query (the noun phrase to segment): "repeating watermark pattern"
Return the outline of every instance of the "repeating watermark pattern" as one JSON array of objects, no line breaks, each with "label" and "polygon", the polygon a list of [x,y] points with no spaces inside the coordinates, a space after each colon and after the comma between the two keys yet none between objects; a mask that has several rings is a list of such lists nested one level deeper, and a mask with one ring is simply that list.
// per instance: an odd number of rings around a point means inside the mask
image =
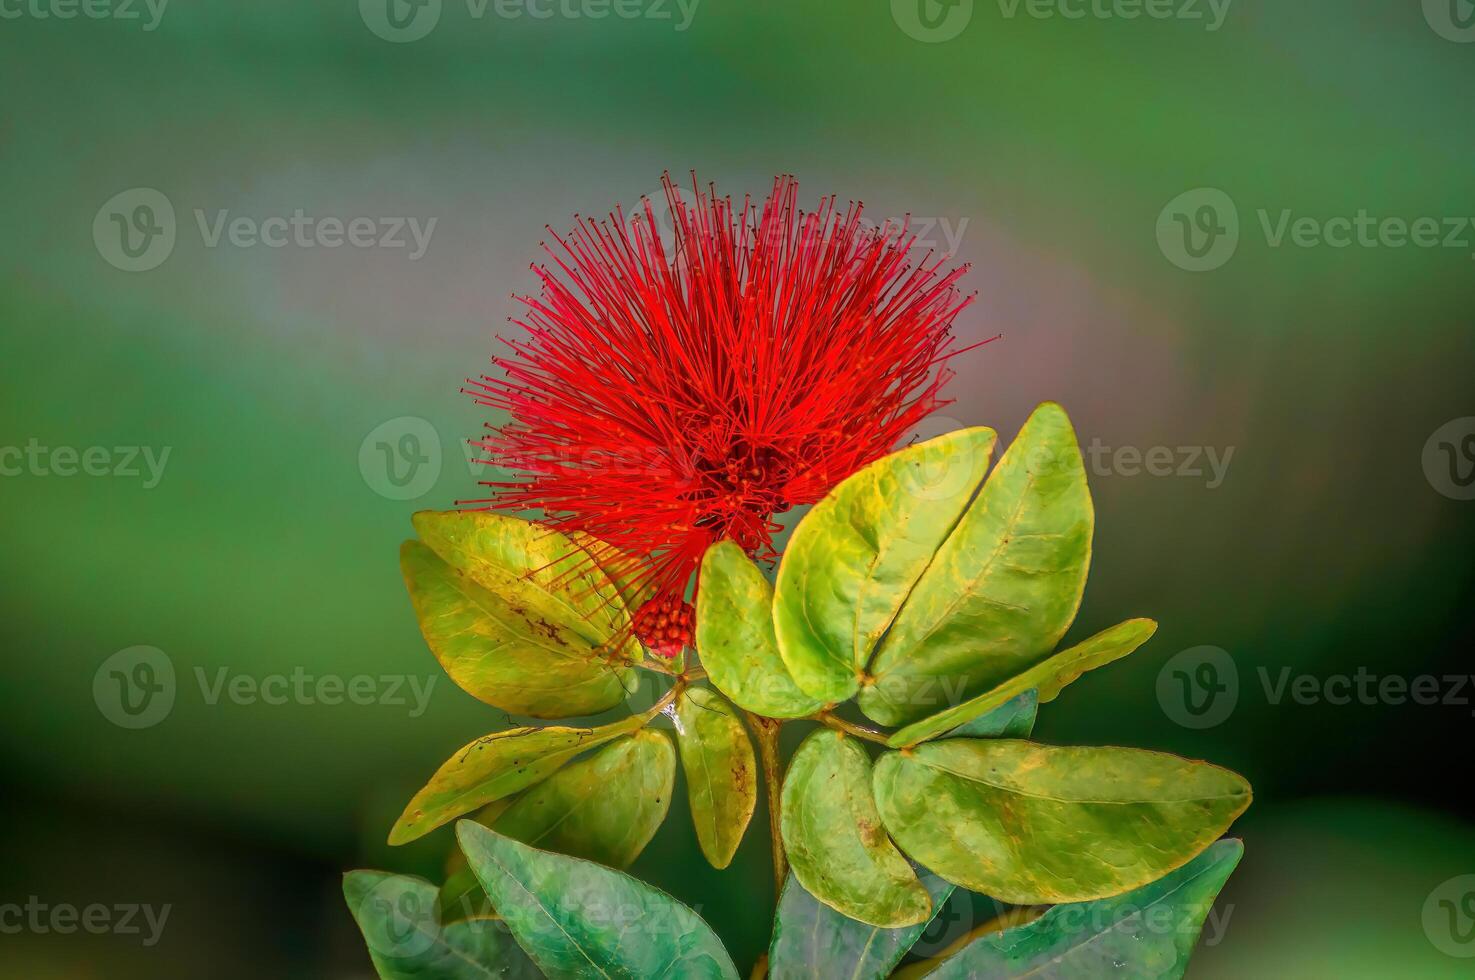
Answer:
[{"label": "repeating watermark pattern", "polygon": [[1475,43],[1475,3],[1470,0],[1423,0],[1423,9],[1425,18],[1430,27],[1442,38],[1457,43]]},{"label": "repeating watermark pattern", "polygon": [[1434,947],[1448,956],[1459,958],[1475,958],[1475,874],[1465,874],[1448,879],[1430,892],[1422,908],[1422,924],[1426,936]]},{"label": "repeating watermark pattern", "polygon": [[951,40],[961,35],[972,19],[974,11],[974,0],[891,0],[891,9],[893,20],[902,31],[914,39],[926,43],[939,43]]},{"label": "repeating watermark pattern", "polygon": [[1447,422],[1435,431],[1426,442],[1422,454],[1422,463],[1425,476],[1432,487],[1441,494],[1455,500],[1475,500],[1475,417],[1462,417]]},{"label": "repeating watermark pattern", "polygon": [[1223,723],[1233,712],[1239,697],[1239,676],[1232,656],[1222,648],[1204,645],[1184,650],[1174,656],[1159,671],[1156,688],[1159,703],[1168,718],[1183,727],[1193,729],[1208,729]]},{"label": "repeating watermark pattern", "polygon": [[369,432],[360,444],[358,459],[360,473],[366,485],[376,493],[388,499],[399,501],[417,499],[430,491],[439,479],[443,455],[441,439],[434,425],[423,417],[401,416],[382,423]]},{"label": "repeating watermark pattern", "polygon": [[118,651],[105,660],[93,675],[93,700],[105,718],[116,726],[127,729],[144,729],[159,724],[171,713],[176,698],[176,678],[172,660],[160,649],[149,646],[135,646]]},{"label": "repeating watermark pattern", "polygon": [[1170,477],[1205,480],[1206,489],[1216,489],[1223,484],[1236,447],[1190,446],[1152,446],[1145,449],[1133,446],[1109,447],[1094,437],[1083,453],[1093,475],[1133,477],[1144,474],[1157,478]]},{"label": "repeating watermark pattern", "polygon": [[142,479],[142,489],[149,490],[158,487],[174,447],[132,446],[46,446],[33,436],[24,446],[0,446],[0,478],[13,478],[21,476],[71,478],[80,476],[96,478]]},{"label": "repeating watermark pattern", "polygon": [[364,932],[367,944],[374,953],[389,959],[413,959],[425,953],[437,940],[441,927],[434,901],[425,900],[419,892],[406,890],[392,878],[386,878],[365,896],[355,917]]},{"label": "repeating watermark pattern", "polygon": [[[995,0],[999,15],[1007,20],[1020,18],[1069,21],[1098,20],[1132,21],[1142,19],[1162,21],[1171,20],[1199,23],[1209,32],[1216,32],[1223,26],[1234,0]],[[971,21],[974,13],[974,0],[891,0],[892,17],[897,26],[910,37],[925,43],[938,43],[951,40],[961,35]]]},{"label": "repeating watermark pattern", "polygon": [[138,937],[144,947],[152,947],[158,944],[172,910],[172,904],[153,905],[146,903],[92,903],[81,906],[69,903],[49,903],[32,894],[23,904],[18,902],[0,903],[0,934],[70,935],[78,933]]},{"label": "repeating watermark pattern", "polygon": [[[623,20],[644,20],[669,23],[677,33],[689,30],[701,0],[464,0],[467,16],[475,22],[491,17],[501,20],[603,20],[611,18]],[[428,36],[439,23],[444,9],[443,0],[359,0],[360,16],[370,31],[381,39],[395,43],[413,42]]]},{"label": "repeating watermark pattern", "polygon": [[94,20],[110,20],[139,24],[145,33],[157,30],[170,0],[0,0],[0,20],[71,20],[79,18]]},{"label": "repeating watermark pattern", "polygon": [[[222,667],[211,670],[197,666],[191,671],[202,703],[214,707],[223,702],[238,706],[337,705],[408,707],[409,717],[418,718],[426,711],[437,681],[436,675],[315,674],[298,665],[288,673],[249,674]],[[93,698],[104,718],[120,727],[130,729],[150,728],[164,721],[174,709],[178,687],[173,659],[156,647],[138,646],[116,652],[101,664],[93,678]]]},{"label": "repeating watermark pattern", "polygon": [[93,233],[95,247],[106,262],[123,271],[142,272],[158,267],[173,253],[177,234],[175,214],[172,202],[161,192],[153,188],[139,187],[119,192],[101,206],[94,218]]},{"label": "repeating watermark pattern", "polygon": [[[312,215],[300,207],[287,214],[260,216],[234,214],[228,209],[205,210],[197,207],[191,211],[203,248],[216,249],[225,246],[245,250],[260,248],[338,249],[343,248],[406,251],[408,261],[418,261],[428,251],[438,219],[413,216],[349,217]],[[125,272],[144,272],[158,267],[172,254],[179,234],[173,203],[158,190],[140,187],[121,192],[104,203],[93,219],[93,239],[98,252],[108,263]]]},{"label": "repeating watermark pattern", "polygon": [[1226,193],[1215,188],[1198,188],[1178,195],[1164,207],[1159,216],[1156,231],[1159,248],[1168,260],[1185,271],[1200,272],[1216,269],[1228,262],[1238,248],[1240,233],[1238,212],[1232,200]]},{"label": "repeating watermark pattern", "polygon": [[[1475,692],[1475,674],[1414,675],[1380,674],[1361,666],[1352,672],[1318,675],[1285,666],[1275,669],[1259,665],[1254,671],[1264,703],[1272,707],[1288,704],[1299,706],[1401,706],[1405,705],[1471,707]],[[1169,660],[1158,673],[1157,688],[1158,701],[1168,719],[1189,729],[1207,729],[1226,722],[1241,700],[1241,682],[1237,666],[1226,649],[1202,645],[1181,652]]]},{"label": "repeating watermark pattern", "polygon": [[[1296,213],[1292,208],[1257,208],[1254,225],[1269,248],[1329,249],[1460,249],[1475,255],[1475,216],[1400,216],[1376,215],[1361,207],[1355,213],[1324,218]],[[1206,187],[1182,193],[1167,204],[1159,214],[1156,231],[1161,253],[1176,266],[1190,272],[1208,272],[1222,267],[1234,256],[1242,236],[1239,208],[1225,191]]]}]

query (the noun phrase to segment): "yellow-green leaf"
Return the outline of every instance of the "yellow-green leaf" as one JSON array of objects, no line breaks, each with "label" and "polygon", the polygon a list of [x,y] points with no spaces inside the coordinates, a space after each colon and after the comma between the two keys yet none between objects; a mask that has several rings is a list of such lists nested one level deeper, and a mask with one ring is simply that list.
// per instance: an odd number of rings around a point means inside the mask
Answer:
[{"label": "yellow-green leaf", "polygon": [[756,759],[747,730],[730,704],[714,692],[704,688],[689,688],[681,693],[676,706],[677,740],[687,785],[690,807],[700,847],[713,868],[728,867],[754,812],[757,796]]},{"label": "yellow-green leaf", "polygon": [[774,636],[772,616],[773,588],[758,568],[734,542],[724,541],[712,545],[704,555],[700,572],[696,612],[696,645],[711,682],[735,703],[748,710],[768,717],[790,718],[812,714],[824,705],[797,688],[779,653]]},{"label": "yellow-green leaf", "polygon": [[[484,588],[526,608],[531,618],[540,618],[581,635],[590,646],[604,646],[624,636],[632,616],[619,589],[606,573],[606,566],[589,550],[598,546],[591,537],[582,543],[543,525],[488,511],[419,511],[411,520],[418,535],[440,558]],[[627,652],[639,646],[628,640]]]},{"label": "yellow-green leaf", "polygon": [[884,755],[874,769],[875,798],[887,829],[907,855],[955,884],[1015,904],[1028,905],[1093,900],[1138,887],[1184,864],[1218,838],[1251,801],[1251,789],[1242,776],[1222,768],[1161,753],[1123,748],[1051,747],[1018,740],[947,739]]},{"label": "yellow-green leaf", "polygon": [[615,740],[586,758],[575,761],[523,793],[490,825],[500,833],[539,848],[591,860],[616,868],[629,867],[658,831],[669,810],[675,775],[675,754],[669,738],[660,731],[645,729]]},{"label": "yellow-green leaf", "polygon": [[806,693],[825,702],[845,701],[857,692],[862,673],[876,644],[972,498],[987,469],[997,435],[989,428],[972,428],[951,433],[894,453],[854,473],[835,488],[801,520],[784,552],[776,582],[774,624],[780,652],[797,685]]},{"label": "yellow-green leaf", "polygon": [[871,684],[863,688],[858,702],[869,717],[885,725],[909,725],[946,705],[979,695],[1034,664],[1055,648],[1075,616],[1085,585],[1094,520],[1083,464],[1071,424],[1059,405],[1046,402],[1034,411],[915,586],[877,650],[870,667]]},{"label": "yellow-green leaf", "polygon": [[389,834],[389,844],[396,845],[412,841],[454,818],[519,791],[550,776],[580,753],[643,727],[653,714],[648,713],[596,728],[549,727],[543,728],[516,728],[483,736],[460,749],[443,765],[409,803]]},{"label": "yellow-green leaf", "polygon": [[931,899],[907,860],[889,840],[871,792],[872,765],[863,747],[854,739],[827,728],[812,732],[792,759],[781,791],[781,831],[794,874],[810,895],[846,916],[874,926],[892,928],[924,923],[931,915]]},{"label": "yellow-green leaf", "polygon": [[596,714],[616,706],[625,696],[624,678],[579,631],[537,614],[523,590],[504,584],[504,593],[492,592],[442,560],[427,545],[407,540],[401,548],[401,567],[425,641],[452,680],[476,698],[509,712],[543,718]]},{"label": "yellow-green leaf", "polygon": [[906,727],[892,735],[888,743],[893,747],[911,745],[931,739],[987,713],[1032,689],[1037,690],[1040,703],[1052,701],[1063,688],[1086,672],[1127,656],[1148,640],[1156,630],[1157,624],[1149,619],[1133,619],[1109,628],[1021,673],[982,695]]}]

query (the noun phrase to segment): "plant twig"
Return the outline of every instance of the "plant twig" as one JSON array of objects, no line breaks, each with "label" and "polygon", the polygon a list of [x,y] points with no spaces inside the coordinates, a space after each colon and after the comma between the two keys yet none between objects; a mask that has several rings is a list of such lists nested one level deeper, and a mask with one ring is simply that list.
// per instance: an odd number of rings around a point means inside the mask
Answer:
[{"label": "plant twig", "polygon": [[744,712],[753,731],[758,745],[760,761],[763,770],[770,829],[776,901],[781,894],[788,874],[788,864],[781,833],[781,791],[782,777],[778,743],[781,721],[748,712]]},{"label": "plant twig", "polygon": [[821,711],[809,717],[830,727],[862,739],[884,745],[888,744],[889,736],[885,733],[849,722],[827,711]]}]

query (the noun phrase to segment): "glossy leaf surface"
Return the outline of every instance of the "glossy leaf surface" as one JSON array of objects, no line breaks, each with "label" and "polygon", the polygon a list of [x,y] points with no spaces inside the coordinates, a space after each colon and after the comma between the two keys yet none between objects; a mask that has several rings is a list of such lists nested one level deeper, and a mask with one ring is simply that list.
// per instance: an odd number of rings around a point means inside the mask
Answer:
[{"label": "glossy leaf surface", "polygon": [[714,932],[694,911],[660,890],[600,864],[535,849],[467,820],[456,827],[461,847],[482,885],[522,948],[548,976],[573,980],[737,980],[737,969]]},{"label": "glossy leaf surface", "polygon": [[883,756],[875,766],[875,796],[886,827],[907,855],[956,884],[1014,904],[1028,905],[1090,900],[1117,894],[1152,881],[1191,859],[1221,835],[1251,801],[1250,787],[1242,777],[1225,769],[1161,753],[1123,748],[1051,747],[1018,740],[945,739]]},{"label": "glossy leaf surface", "polygon": [[868,716],[885,725],[907,725],[949,705],[984,693],[1043,659],[1058,643],[1075,616],[1085,585],[1094,519],[1083,463],[1069,419],[1058,405],[1046,402],[1035,410],[911,592],[870,664],[871,683],[862,689],[858,703]]}]

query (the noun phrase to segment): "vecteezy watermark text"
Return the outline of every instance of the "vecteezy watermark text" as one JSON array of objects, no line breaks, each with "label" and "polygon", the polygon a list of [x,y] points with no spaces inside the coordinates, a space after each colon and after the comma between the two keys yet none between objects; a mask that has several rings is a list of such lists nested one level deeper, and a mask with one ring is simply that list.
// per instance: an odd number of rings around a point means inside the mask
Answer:
[{"label": "vecteezy watermark text", "polygon": [[69,903],[49,903],[32,894],[25,902],[0,903],[0,934],[15,935],[23,933],[69,935],[79,932],[97,935],[142,936],[142,946],[153,947],[158,943],[172,909],[171,903],[157,906],[145,903],[88,904],[80,907]]},{"label": "vecteezy watermark text", "polygon": [[[1023,17],[1036,20],[1082,21],[1087,20],[1172,20],[1203,24],[1205,31],[1216,32],[1222,27],[1234,0],[994,0],[1000,15],[1005,20]],[[891,0],[892,17],[897,26],[910,37],[928,43],[939,43],[958,37],[972,21],[976,0]]]},{"label": "vecteezy watermark text", "polygon": [[173,447],[131,446],[46,446],[33,437],[23,446],[0,446],[0,477],[18,477],[22,476],[67,478],[79,476],[94,477],[143,478],[142,489],[153,489],[160,483]]},{"label": "vecteezy watermark text", "polygon": [[[1315,674],[1284,666],[1274,670],[1259,665],[1254,669],[1265,704],[1274,707],[1286,704],[1301,706],[1450,706],[1470,708],[1475,702],[1475,675],[1458,673],[1407,675],[1378,673],[1362,665],[1349,673]],[[1202,645],[1181,652],[1169,660],[1159,672],[1157,687],[1158,702],[1169,719],[1187,728],[1200,729],[1212,728],[1226,721],[1241,701],[1241,681],[1235,660],[1224,648]]]},{"label": "vecteezy watermark text", "polygon": [[141,21],[142,31],[151,32],[157,29],[170,0],[0,0],[0,20],[71,20],[79,17],[94,20]]},{"label": "vecteezy watermark text", "polygon": [[[669,22],[678,33],[689,29],[701,0],[464,0],[467,16],[476,22],[491,16],[506,21],[593,20],[617,19]],[[384,40],[396,43],[412,42],[428,36],[439,23],[444,7],[442,0],[358,0],[361,19],[372,33]]]},{"label": "vecteezy watermark text", "polygon": [[[341,675],[309,672],[305,667],[262,675],[243,673],[224,666],[210,670],[197,666],[192,670],[202,703],[212,707],[225,702],[238,706],[341,705],[409,707],[409,717],[416,718],[424,714],[436,683],[436,675],[374,674]],[[173,659],[156,647],[138,646],[121,650],[104,660],[93,676],[93,699],[101,714],[118,727],[130,729],[150,728],[168,718],[176,701],[178,685]]]},{"label": "vecteezy watermark text", "polygon": [[[428,251],[438,218],[409,216],[340,216],[311,214],[300,206],[287,213],[261,216],[236,214],[228,209],[193,209],[194,224],[204,248],[271,249],[377,249],[406,252],[408,261],[417,261]],[[111,265],[126,272],[142,272],[158,267],[172,254],[179,234],[173,203],[166,195],[152,188],[131,188],[113,196],[96,213],[93,224],[93,242],[99,254]]]},{"label": "vecteezy watermark text", "polygon": [[1208,478],[1205,483],[1206,489],[1217,489],[1223,482],[1235,450],[1234,446],[1221,448],[1209,446],[1154,446],[1143,449],[1134,446],[1108,447],[1094,437],[1084,453],[1094,476],[1119,475],[1129,477],[1145,473],[1152,477]]},{"label": "vecteezy watermark text", "polygon": [[[1407,216],[1375,214],[1362,207],[1352,213],[1322,217],[1297,213],[1293,208],[1256,208],[1253,228],[1259,231],[1268,248],[1328,249],[1462,249],[1475,258],[1475,217],[1460,215],[1436,215]],[[1234,255],[1241,241],[1242,224],[1238,207],[1232,198],[1221,189],[1204,187],[1182,193],[1169,202],[1159,214],[1156,231],[1159,248],[1169,261],[1185,271],[1204,272],[1223,267]]]}]

